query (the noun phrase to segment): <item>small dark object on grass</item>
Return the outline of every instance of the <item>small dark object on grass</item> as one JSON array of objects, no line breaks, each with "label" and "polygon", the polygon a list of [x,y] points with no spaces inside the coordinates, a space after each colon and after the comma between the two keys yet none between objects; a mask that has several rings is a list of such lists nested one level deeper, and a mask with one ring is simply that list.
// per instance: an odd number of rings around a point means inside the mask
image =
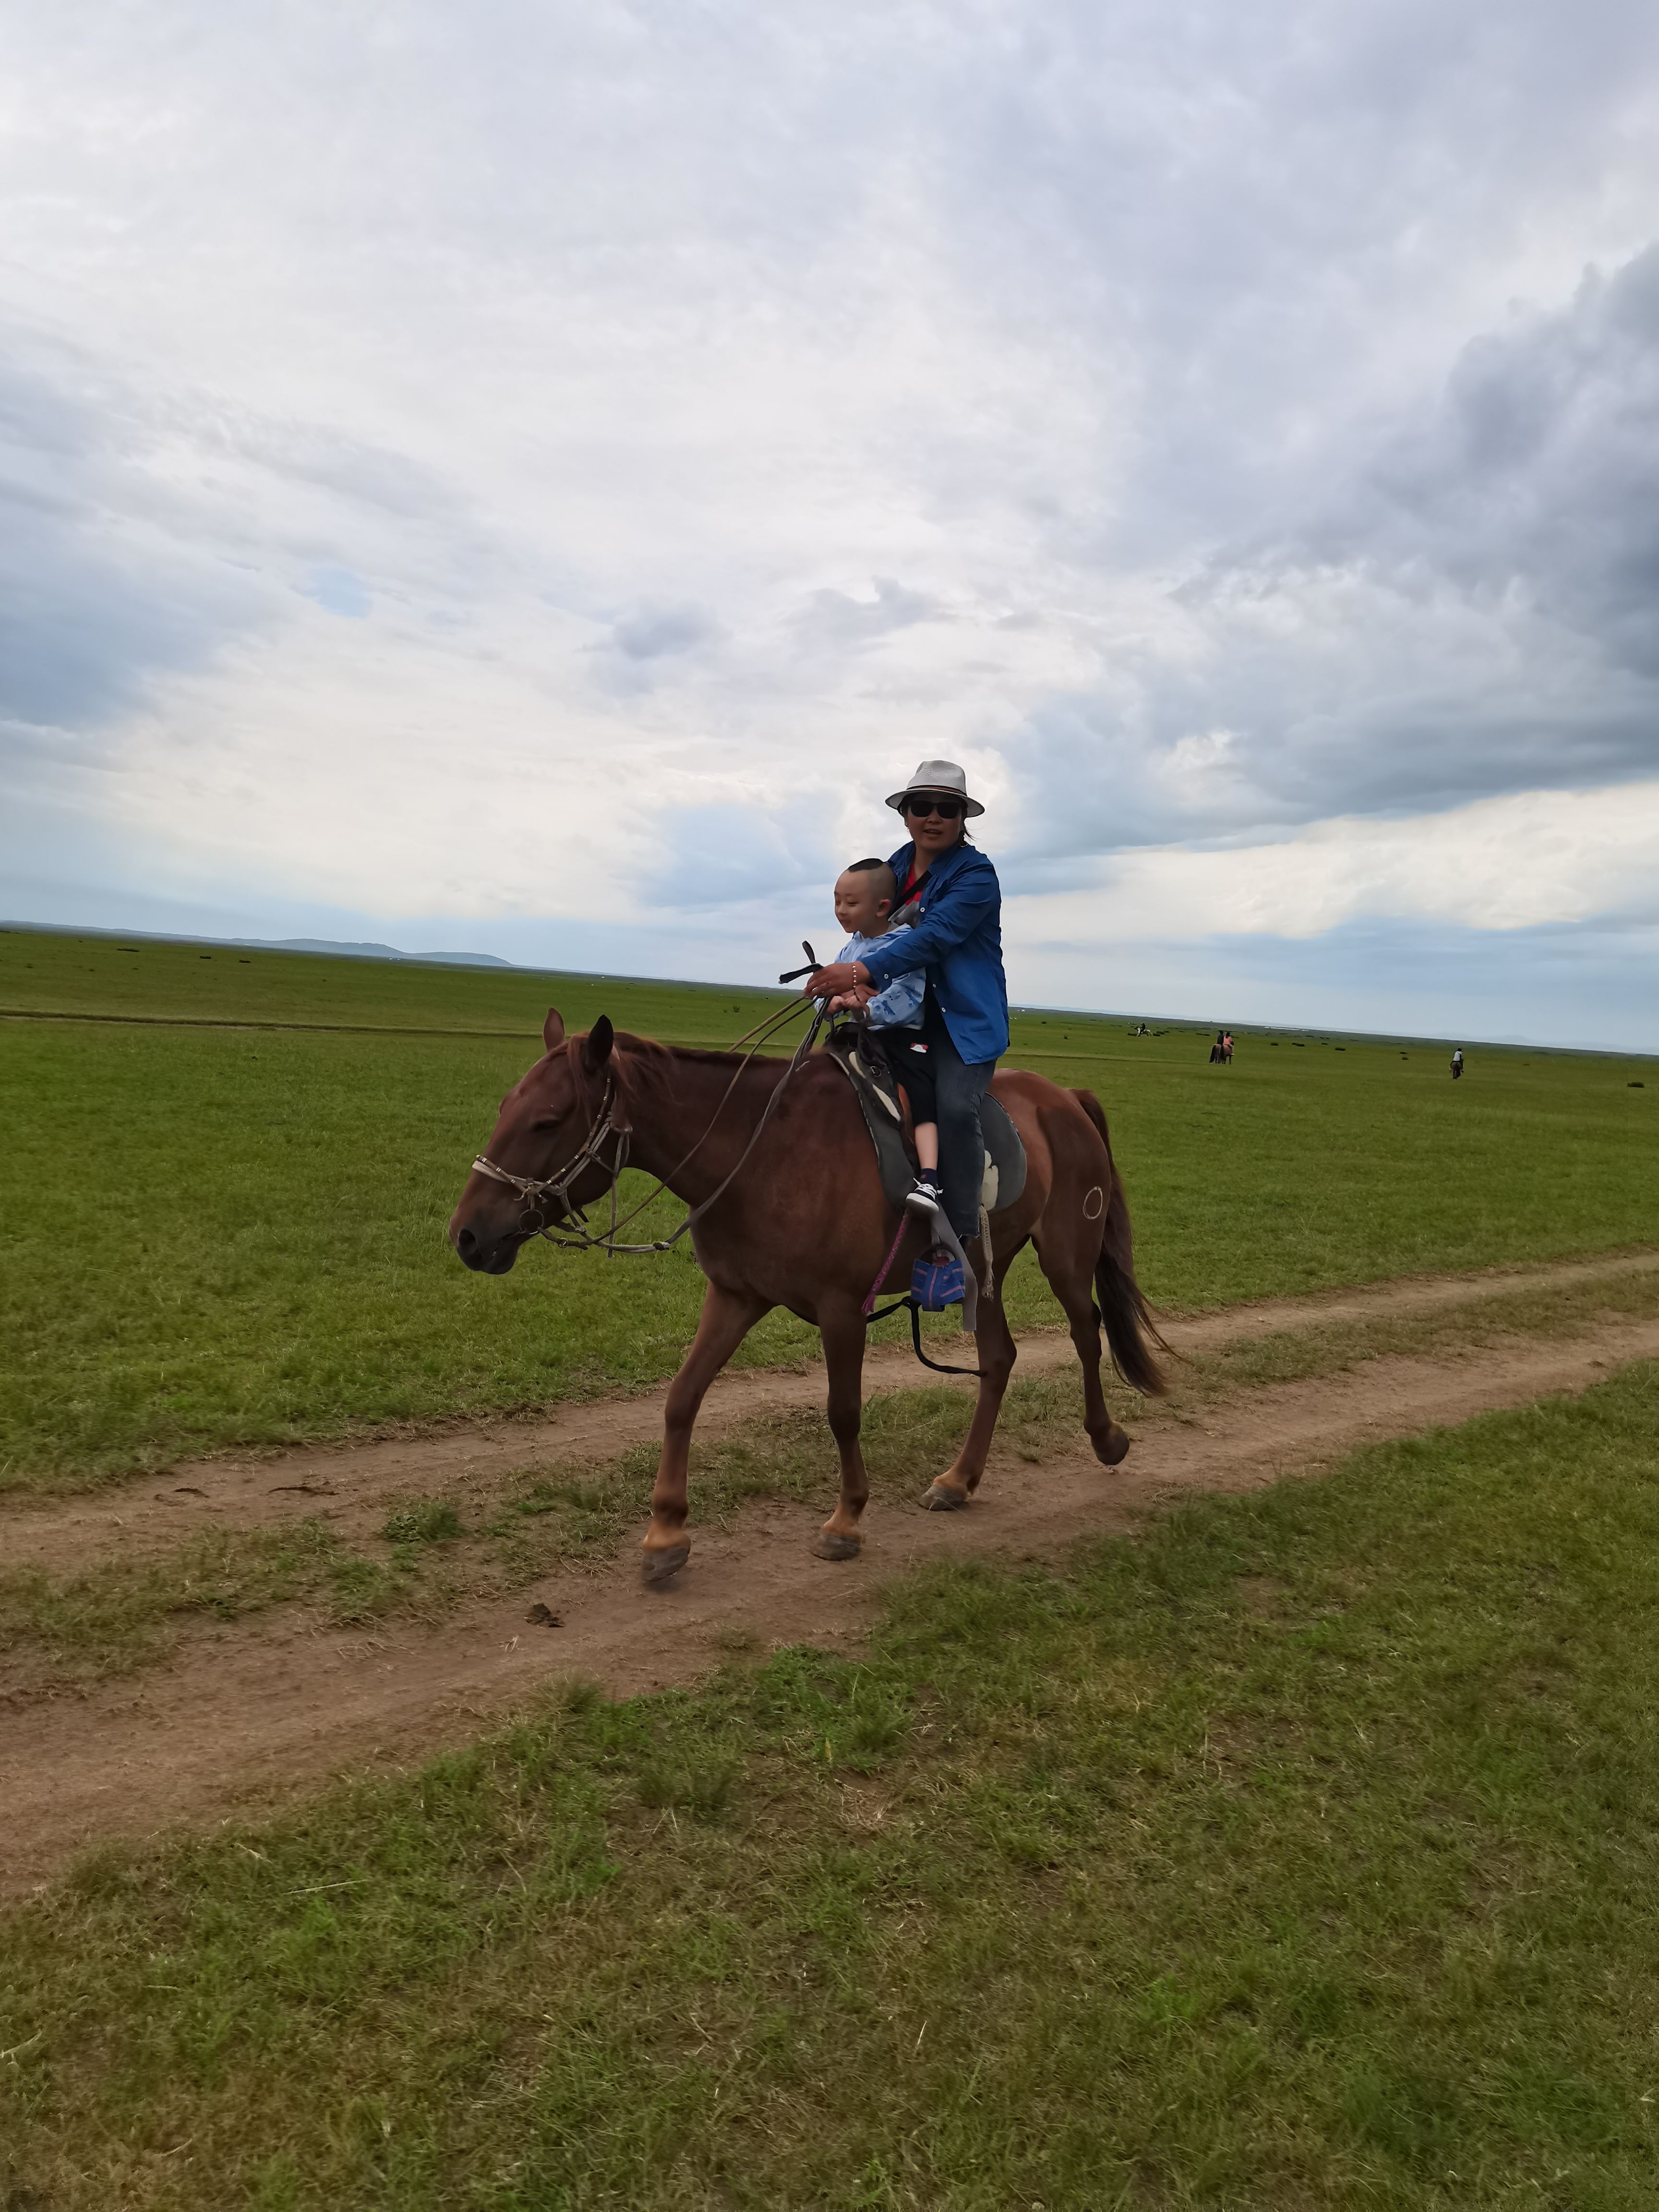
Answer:
[{"label": "small dark object on grass", "polygon": [[543,1601],[537,1601],[530,1609],[526,1617],[528,1623],[546,1627],[556,1627],[562,1625],[561,1616],[551,1611]]},{"label": "small dark object on grass", "polygon": [[1644,1082],[1641,1080],[1633,1080],[1627,1084],[1627,1087],[1637,1088],[1644,1088]]}]

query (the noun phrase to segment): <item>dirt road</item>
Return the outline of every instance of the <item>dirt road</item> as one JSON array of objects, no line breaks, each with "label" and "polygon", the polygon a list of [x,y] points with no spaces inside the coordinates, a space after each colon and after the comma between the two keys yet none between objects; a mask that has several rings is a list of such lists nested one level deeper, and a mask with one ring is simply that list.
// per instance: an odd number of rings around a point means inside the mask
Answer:
[{"label": "dirt road", "polygon": [[[1243,1390],[1176,1422],[1148,1425],[1123,1467],[1107,1474],[1084,1450],[1032,1467],[998,1454],[972,1510],[951,1517],[872,1503],[865,1558],[849,1565],[823,1564],[808,1548],[823,1510],[761,1504],[723,1530],[698,1531],[690,1567],[666,1592],[643,1589],[633,1550],[596,1571],[574,1571],[429,1626],[407,1624],[368,1636],[268,1613],[191,1642],[175,1664],[127,1683],[0,1712],[0,1891],[48,1878],[88,1844],[259,1810],[339,1773],[412,1761],[471,1737],[556,1676],[583,1674],[617,1694],[696,1679],[737,1632],[768,1644],[856,1637],[884,1578],[922,1559],[946,1555],[1055,1556],[1081,1537],[1123,1529],[1162,1501],[1188,1491],[1237,1491],[1331,1462],[1358,1444],[1587,1387],[1622,1363],[1659,1357],[1659,1322],[1607,1319],[1565,1341],[1506,1338],[1442,1360],[1378,1357],[1345,1374]],[[374,1523],[388,1496],[548,1459],[592,1460],[657,1432],[661,1394],[562,1410],[545,1421],[203,1466],[119,1497],[0,1516],[4,1556],[61,1570],[118,1547],[169,1544],[204,1517],[240,1527],[321,1508],[348,1526]],[[1443,1279],[1239,1310],[1169,1329],[1176,1348],[1191,1352],[1297,1327],[1432,1312],[1499,1295],[1659,1267],[1659,1255],[1456,1280]],[[730,1375],[710,1400],[711,1427],[819,1401],[820,1375]],[[1036,1336],[1022,1343],[1022,1372],[1071,1360],[1064,1337]],[[873,1389],[914,1385],[915,1364],[884,1350],[871,1362]],[[538,1600],[561,1620],[558,1628],[531,1626],[526,1614]]]},{"label": "dirt road", "polygon": [[[664,1390],[637,1395],[560,1407],[543,1418],[476,1424],[359,1443],[204,1459],[111,1492],[45,1505],[0,1501],[0,1562],[67,1574],[106,1557],[168,1551],[198,1527],[257,1528],[314,1515],[349,1536],[378,1529],[390,1498],[432,1493],[526,1467],[587,1462],[660,1436]],[[1659,1271],[1659,1252],[1458,1277],[1413,1279],[1312,1297],[1260,1302],[1164,1326],[1171,1346],[1188,1357],[1281,1331],[1436,1313],[1534,1289],[1561,1290],[1611,1275]],[[823,1373],[816,1360],[798,1370],[727,1370],[711,1389],[698,1425],[705,1439],[771,1413],[823,1404]],[[917,1366],[907,1341],[873,1345],[866,1362],[866,1395],[935,1382]],[[1069,1368],[1074,1358],[1068,1336],[1058,1329],[1022,1336],[1018,1374],[1026,1376]]]}]

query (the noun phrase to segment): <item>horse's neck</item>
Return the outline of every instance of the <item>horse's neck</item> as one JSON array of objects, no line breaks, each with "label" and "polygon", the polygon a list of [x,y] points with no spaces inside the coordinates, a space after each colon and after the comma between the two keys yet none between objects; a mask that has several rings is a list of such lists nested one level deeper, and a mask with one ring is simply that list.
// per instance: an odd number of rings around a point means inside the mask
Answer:
[{"label": "horse's neck", "polygon": [[662,1060],[635,1060],[625,1085],[630,1127],[629,1162],[666,1184],[681,1200],[694,1206],[708,1197],[732,1170],[751,1138],[775,1086],[764,1079],[776,1063],[756,1062],[740,1073],[734,1065],[683,1059],[669,1052]]}]

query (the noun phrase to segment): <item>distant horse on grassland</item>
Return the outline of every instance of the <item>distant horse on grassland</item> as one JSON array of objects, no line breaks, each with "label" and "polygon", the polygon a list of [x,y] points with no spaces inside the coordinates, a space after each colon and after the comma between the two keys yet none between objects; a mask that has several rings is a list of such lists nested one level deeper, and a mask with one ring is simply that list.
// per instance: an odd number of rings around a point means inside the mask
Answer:
[{"label": "distant horse on grassland", "polygon": [[[708,1286],[694,1342],[667,1395],[663,1444],[643,1546],[647,1580],[664,1583],[685,1564],[689,1449],[695,1420],[709,1385],[763,1315],[781,1305],[820,1329],[828,1376],[828,1420],[840,1455],[841,1498],[814,1547],[826,1559],[856,1557],[869,1486],[860,1445],[866,1297],[901,1224],[884,1194],[870,1139],[847,1078],[820,1054],[799,1063],[672,1047],[615,1031],[607,1018],[569,1038],[555,1009],[543,1030],[546,1051],[504,1101],[483,1160],[469,1176],[448,1228],[452,1245],[469,1268],[501,1275],[547,1219],[556,1233],[565,1206],[591,1205],[613,1187],[622,1157],[659,1179],[690,1207],[713,1200],[691,1232]],[[1100,1382],[1101,1326],[1122,1378],[1146,1395],[1164,1389],[1152,1347],[1162,1345],[1133,1272],[1131,1226],[1102,1110],[1093,1094],[1012,1069],[992,1082],[1024,1141],[1029,1169],[1021,1196],[990,1218],[996,1282],[1029,1241],[1066,1316],[1083,1370],[1085,1426],[1099,1461],[1115,1466],[1130,1443],[1107,1409]],[[933,1480],[922,1502],[936,1510],[965,1507],[979,1484],[1017,1352],[997,1290],[980,1301],[977,1335],[979,1391],[969,1432],[953,1464]],[[543,1186],[582,1162],[551,1215],[514,1185]],[[907,1230],[888,1276],[902,1288],[927,1239]]]}]

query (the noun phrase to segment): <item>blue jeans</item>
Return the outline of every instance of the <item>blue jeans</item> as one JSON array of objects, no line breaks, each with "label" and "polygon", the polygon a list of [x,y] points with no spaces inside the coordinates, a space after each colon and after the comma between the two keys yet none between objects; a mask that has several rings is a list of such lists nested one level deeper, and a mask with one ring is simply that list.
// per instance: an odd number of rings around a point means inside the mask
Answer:
[{"label": "blue jeans", "polygon": [[984,1175],[984,1152],[979,1105],[994,1071],[996,1062],[964,1063],[941,1022],[928,1032],[933,1074],[937,1092],[940,1170],[945,1212],[959,1238],[965,1243],[979,1233],[979,1209]]}]

